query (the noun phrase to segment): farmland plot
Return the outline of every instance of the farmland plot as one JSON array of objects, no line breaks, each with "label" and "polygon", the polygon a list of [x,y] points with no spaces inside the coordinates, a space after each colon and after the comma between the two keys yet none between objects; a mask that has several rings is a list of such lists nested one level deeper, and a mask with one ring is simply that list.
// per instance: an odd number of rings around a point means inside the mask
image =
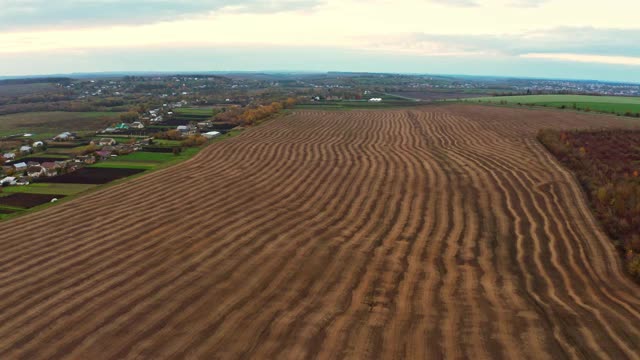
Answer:
[{"label": "farmland plot", "polygon": [[0,234],[21,234],[0,239],[0,358],[21,359],[56,358],[105,359],[146,358],[265,358],[269,359],[344,358],[510,358],[636,358],[640,350],[640,295],[637,286],[624,275],[613,245],[595,224],[573,176],[552,159],[534,137],[539,128],[626,125],[610,117],[485,107],[446,106],[406,110],[331,112],[304,111],[267,123],[226,141],[213,144],[191,160],[38,212],[0,223]]}]

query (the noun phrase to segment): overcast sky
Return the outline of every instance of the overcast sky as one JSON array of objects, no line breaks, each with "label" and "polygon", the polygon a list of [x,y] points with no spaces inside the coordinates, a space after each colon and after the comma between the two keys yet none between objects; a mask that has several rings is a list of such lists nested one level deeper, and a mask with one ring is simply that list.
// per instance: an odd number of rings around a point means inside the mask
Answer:
[{"label": "overcast sky", "polygon": [[640,82],[640,2],[633,0],[584,1],[580,0],[294,0],[275,1],[261,0],[0,0],[0,75],[17,75],[105,71],[189,71],[224,70],[369,71],[576,78]]}]

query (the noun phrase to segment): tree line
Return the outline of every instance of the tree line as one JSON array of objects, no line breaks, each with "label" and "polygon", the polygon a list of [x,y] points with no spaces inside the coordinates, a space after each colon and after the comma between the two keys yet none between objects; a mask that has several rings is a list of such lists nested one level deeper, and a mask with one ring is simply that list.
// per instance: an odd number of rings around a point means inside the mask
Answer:
[{"label": "tree line", "polygon": [[640,131],[628,130],[572,131],[546,130],[539,131],[538,139],[559,161],[573,171],[587,195],[592,210],[623,256],[626,268],[635,280],[640,281]]}]

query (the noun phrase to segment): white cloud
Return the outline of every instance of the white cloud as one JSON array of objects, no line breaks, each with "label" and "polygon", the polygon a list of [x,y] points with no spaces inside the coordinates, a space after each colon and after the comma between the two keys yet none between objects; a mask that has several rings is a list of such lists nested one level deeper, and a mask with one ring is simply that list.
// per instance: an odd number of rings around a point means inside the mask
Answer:
[{"label": "white cloud", "polygon": [[236,12],[269,13],[306,9],[310,9],[317,5],[320,0],[0,0],[0,29],[14,29],[60,27],[77,27],[100,24],[104,25],[149,23],[161,21],[174,21],[187,17],[191,18],[205,16],[213,12],[232,7]]},{"label": "white cloud", "polygon": [[320,47],[408,56],[475,58],[494,60],[498,57],[515,59],[528,54],[591,54],[602,58],[582,57],[583,61],[604,62],[603,58],[638,58],[640,51],[637,41],[640,37],[640,25],[636,22],[640,4],[635,0],[608,0],[606,7],[596,2],[580,0],[288,0],[53,0],[0,0],[0,57],[7,54],[41,54],[53,51],[63,52],[120,49],[171,49],[185,47],[214,49],[218,47],[254,48],[283,47]]},{"label": "white cloud", "polygon": [[640,57],[616,56],[610,56],[587,54],[556,53],[555,53],[533,53],[527,54],[520,55],[521,58],[530,59],[539,59],[563,61],[586,63],[593,63],[617,65],[640,66]]}]

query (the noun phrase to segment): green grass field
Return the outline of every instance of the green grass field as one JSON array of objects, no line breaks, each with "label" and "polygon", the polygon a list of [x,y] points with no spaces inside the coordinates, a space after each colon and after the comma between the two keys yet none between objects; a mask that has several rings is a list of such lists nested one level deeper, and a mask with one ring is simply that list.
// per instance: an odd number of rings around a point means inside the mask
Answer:
[{"label": "green grass field", "polygon": [[35,183],[24,186],[11,186],[3,188],[3,193],[26,193],[41,194],[70,195],[74,195],[85,191],[95,187],[97,185],[83,184],[69,184],[47,183]]},{"label": "green grass field", "polygon": [[50,138],[64,131],[72,131],[76,132],[85,131],[94,131],[111,123],[118,121],[120,113],[114,112],[32,112],[28,113],[23,113],[4,115],[0,116],[0,136],[4,136],[13,135],[21,133],[30,133],[34,134],[34,139],[45,139]]},{"label": "green grass field", "polygon": [[158,139],[154,139],[153,142],[153,146],[165,146],[170,147],[177,146],[181,146],[182,141],[178,140],[172,140]]},{"label": "green grass field", "polygon": [[177,114],[191,115],[206,116],[213,116],[213,108],[211,107],[201,107],[203,108],[198,107],[198,108],[193,107],[191,108],[182,108],[174,109],[174,113]]},{"label": "green grass field", "polygon": [[121,156],[115,159],[120,161],[139,162],[156,162],[160,163],[163,162],[170,161],[176,158],[176,155],[169,153],[145,152],[143,151],[139,151],[128,155]]},{"label": "green grass field", "polygon": [[155,162],[126,161],[118,160],[110,160],[106,161],[102,161],[90,166],[94,168],[119,168],[134,169],[147,170],[155,168],[159,163]]},{"label": "green grass field", "polygon": [[117,157],[91,165],[91,167],[102,168],[118,168],[141,169],[145,170],[152,169],[164,164],[176,161],[180,161],[186,159],[196,152],[190,151],[192,149],[186,149],[178,155],[174,155],[173,153],[160,153],[139,151],[131,154]]},{"label": "green grass field", "polygon": [[640,113],[640,97],[591,96],[581,95],[530,95],[526,96],[507,96],[474,98],[466,99],[466,102],[478,102],[498,104],[534,106],[542,106],[571,109],[586,111],[592,111],[617,114],[622,115],[629,113],[633,115]]},{"label": "green grass field", "polygon": [[119,144],[126,144],[134,140],[136,141],[140,139],[144,139],[144,137],[134,137],[114,136],[99,136],[92,139],[93,140],[97,142],[101,140],[102,139],[109,138],[113,139]]}]

